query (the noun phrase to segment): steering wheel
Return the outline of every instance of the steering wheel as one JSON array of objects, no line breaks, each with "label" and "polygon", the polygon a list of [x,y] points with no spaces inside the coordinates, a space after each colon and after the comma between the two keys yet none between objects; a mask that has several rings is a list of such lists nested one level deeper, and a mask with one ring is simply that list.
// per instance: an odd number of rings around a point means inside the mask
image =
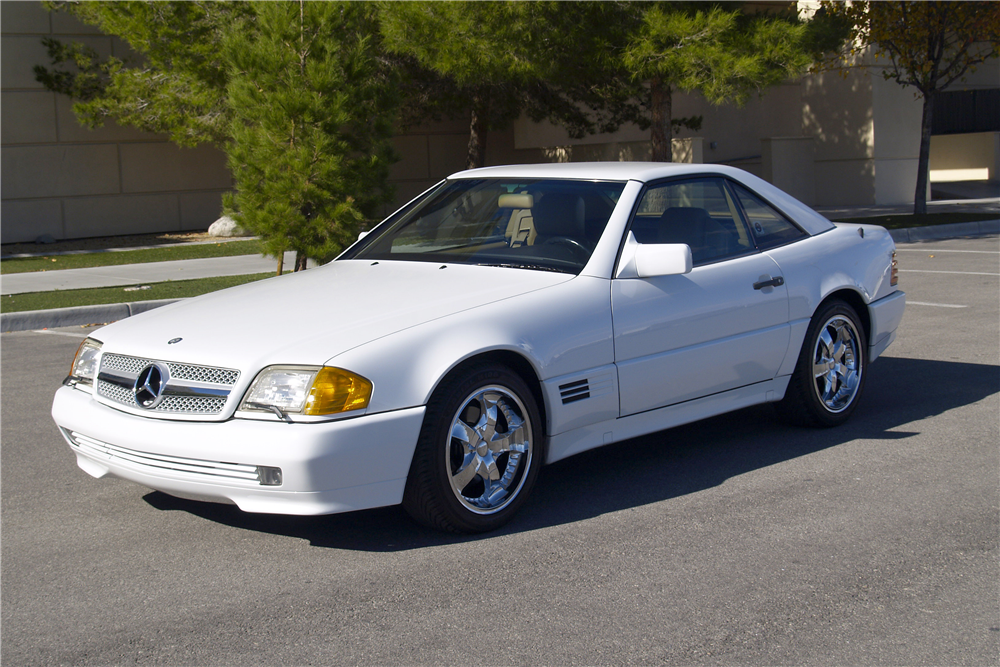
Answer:
[{"label": "steering wheel", "polygon": [[573,253],[578,255],[581,261],[586,262],[589,258],[591,254],[591,250],[589,249],[576,239],[564,236],[554,236],[545,240],[541,245],[563,245],[568,247]]}]

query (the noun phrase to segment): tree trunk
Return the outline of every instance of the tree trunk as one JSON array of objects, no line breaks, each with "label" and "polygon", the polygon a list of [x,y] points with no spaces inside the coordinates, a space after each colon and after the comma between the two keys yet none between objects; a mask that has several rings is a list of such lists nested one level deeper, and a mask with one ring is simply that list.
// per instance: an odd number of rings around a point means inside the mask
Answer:
[{"label": "tree trunk", "polygon": [[652,160],[656,162],[672,162],[672,148],[671,144],[672,136],[672,92],[669,85],[664,84],[661,78],[657,77],[651,81],[651,126]]},{"label": "tree trunk", "polygon": [[297,250],[296,255],[295,266],[294,271],[296,272],[307,269],[307,256],[303,253]]},{"label": "tree trunk", "polygon": [[927,191],[929,171],[929,156],[934,98],[934,92],[924,94],[924,100],[921,127],[921,133],[913,214],[920,215],[927,213]]},{"label": "tree trunk", "polygon": [[470,137],[468,147],[467,168],[472,169],[485,166],[486,141],[488,129],[488,120],[489,98],[488,93],[478,92],[473,96],[470,126]]},{"label": "tree trunk", "polygon": [[283,266],[284,254],[283,252],[277,255],[277,266],[276,275],[281,276],[283,272]]}]

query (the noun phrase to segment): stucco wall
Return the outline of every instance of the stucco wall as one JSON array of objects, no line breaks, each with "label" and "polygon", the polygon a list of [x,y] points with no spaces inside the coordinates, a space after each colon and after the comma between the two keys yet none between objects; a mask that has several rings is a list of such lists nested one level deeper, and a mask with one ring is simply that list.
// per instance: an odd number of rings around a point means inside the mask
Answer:
[{"label": "stucco wall", "polygon": [[33,65],[49,63],[41,39],[46,36],[87,43],[102,54],[121,56],[129,51],[121,41],[103,35],[65,14],[46,12],[38,2],[0,2],[0,29],[2,33],[2,95],[0,191],[2,202],[0,233],[3,243],[29,241],[44,235],[61,238],[204,229],[220,215],[222,193],[232,185],[222,152],[207,146],[191,149],[177,148],[165,138],[109,123],[93,131],[78,125],[69,99],[47,91],[34,79]]},{"label": "stucco wall", "polygon": [[913,88],[905,88],[894,81],[884,79],[877,69],[868,74],[872,80],[872,98],[874,138],[873,155],[875,162],[875,205],[905,204],[913,202],[917,175],[923,100],[915,97]]}]

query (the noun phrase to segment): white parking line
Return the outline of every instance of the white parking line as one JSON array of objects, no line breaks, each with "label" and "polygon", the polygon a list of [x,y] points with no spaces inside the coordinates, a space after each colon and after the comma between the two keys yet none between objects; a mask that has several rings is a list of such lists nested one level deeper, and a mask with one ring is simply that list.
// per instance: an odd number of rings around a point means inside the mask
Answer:
[{"label": "white parking line", "polygon": [[965,308],[969,307],[966,305],[944,304],[914,301],[907,301],[906,306],[929,306],[933,307],[956,308]]},{"label": "white parking line", "polygon": [[940,274],[969,275],[994,276],[1000,276],[1000,273],[974,272],[950,271],[926,270],[904,269],[899,269],[899,272],[904,272]]},{"label": "white parking line", "polygon": [[957,249],[936,249],[931,250],[924,248],[902,248],[898,247],[895,249],[899,252],[918,252],[932,254],[945,253],[943,252],[960,253],[985,254],[1000,254],[1000,251],[961,250]]}]

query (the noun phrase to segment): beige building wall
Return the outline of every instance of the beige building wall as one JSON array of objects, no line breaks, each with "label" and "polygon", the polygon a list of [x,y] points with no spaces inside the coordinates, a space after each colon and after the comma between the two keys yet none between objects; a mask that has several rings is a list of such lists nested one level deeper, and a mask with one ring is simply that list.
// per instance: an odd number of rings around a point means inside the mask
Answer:
[{"label": "beige building wall", "polygon": [[816,205],[815,140],[811,137],[774,137],[762,139],[762,154],[761,177],[807,205]]},{"label": "beige building wall", "polygon": [[102,54],[123,56],[128,48],[119,40],[105,36],[65,14],[46,12],[38,2],[4,2],[0,3],[0,26],[2,50],[0,67],[0,239],[3,243],[32,241],[45,235],[55,239],[205,229],[220,215],[222,193],[233,185],[222,151],[209,147],[177,148],[165,138],[108,123],[95,131],[79,126],[68,98],[47,91],[34,79],[33,66],[49,64],[41,39],[47,37],[84,42]]},{"label": "beige building wall", "polygon": [[[815,74],[774,87],[740,107],[732,105],[714,106],[695,94],[674,94],[674,117],[701,115],[704,123],[698,132],[704,151],[699,161],[734,165],[773,182],[806,203],[820,206],[912,203],[919,143],[920,104],[908,90],[862,70],[845,78],[838,73]],[[618,160],[649,159],[649,132],[626,126],[615,134],[572,139],[559,127],[522,118],[514,125],[516,148],[539,150],[557,160],[576,161],[592,159]],[[681,131],[681,139],[690,139],[691,131]]]},{"label": "beige building wall", "polygon": [[877,70],[870,70],[867,75],[872,79],[872,98],[874,142],[875,205],[881,205],[913,203],[917,179],[923,100],[915,97],[913,88],[905,88],[894,81],[886,81]]},{"label": "beige building wall", "polygon": [[[392,140],[400,160],[391,167],[389,181],[395,192],[393,204],[386,207],[385,214],[389,213],[449,175],[465,169],[468,150],[470,123],[470,117],[462,117],[405,129]],[[548,161],[542,150],[519,150],[515,147],[514,130],[487,133],[486,165],[495,165],[539,162]]]}]

